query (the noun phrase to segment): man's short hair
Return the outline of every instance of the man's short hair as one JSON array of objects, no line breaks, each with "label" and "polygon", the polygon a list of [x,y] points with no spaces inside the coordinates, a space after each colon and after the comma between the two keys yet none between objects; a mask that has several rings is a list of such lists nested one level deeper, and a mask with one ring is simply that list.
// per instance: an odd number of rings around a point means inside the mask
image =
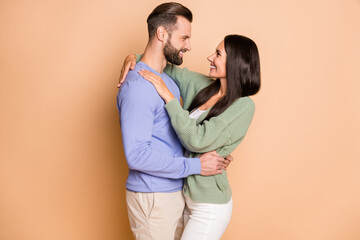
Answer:
[{"label": "man's short hair", "polygon": [[155,34],[159,26],[163,26],[170,35],[172,31],[173,31],[177,21],[177,16],[181,16],[185,18],[190,22],[192,22],[192,14],[190,10],[184,6],[179,3],[173,2],[167,2],[169,3],[164,3],[156,7],[148,17],[147,19],[149,39],[151,39]]}]

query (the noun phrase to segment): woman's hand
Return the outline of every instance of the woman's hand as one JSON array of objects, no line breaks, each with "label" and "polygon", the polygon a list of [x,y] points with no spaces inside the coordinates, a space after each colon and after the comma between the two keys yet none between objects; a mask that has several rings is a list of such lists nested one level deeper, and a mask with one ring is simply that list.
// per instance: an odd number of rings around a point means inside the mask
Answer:
[{"label": "woman's hand", "polygon": [[167,87],[161,77],[149,71],[141,69],[138,73],[145,79],[152,83],[156,89],[159,95],[163,98],[166,103],[170,102],[171,100],[175,98],[174,96]]},{"label": "woman's hand", "polygon": [[136,63],[136,59],[137,59],[135,54],[131,54],[133,55],[128,55],[125,59],[121,70],[121,74],[119,79],[118,88],[119,88],[125,79],[126,76],[129,70],[133,70],[135,67]]}]

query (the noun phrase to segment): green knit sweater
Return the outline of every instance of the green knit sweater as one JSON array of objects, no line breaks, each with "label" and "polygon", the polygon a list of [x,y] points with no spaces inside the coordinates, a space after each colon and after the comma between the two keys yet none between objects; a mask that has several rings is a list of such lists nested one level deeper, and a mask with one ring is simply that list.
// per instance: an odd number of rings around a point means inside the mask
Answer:
[{"label": "green knit sweater", "polygon": [[[191,152],[188,157],[197,157],[203,153],[215,150],[221,156],[225,157],[232,153],[244,138],[252,120],[255,108],[254,102],[248,97],[239,98],[232,104],[221,114],[199,124],[207,115],[210,109],[206,111],[197,119],[190,118],[187,110],[197,93],[202,89],[211,84],[214,80],[204,75],[190,71],[186,68],[181,68],[168,64],[164,70],[178,85],[183,101],[183,108],[176,98],[164,105],[171,119],[171,123],[184,147]],[[185,182],[184,191],[186,195],[197,202],[223,204],[228,202],[231,198],[231,189],[227,177],[226,170],[221,174],[210,176],[194,175],[188,176]]]}]

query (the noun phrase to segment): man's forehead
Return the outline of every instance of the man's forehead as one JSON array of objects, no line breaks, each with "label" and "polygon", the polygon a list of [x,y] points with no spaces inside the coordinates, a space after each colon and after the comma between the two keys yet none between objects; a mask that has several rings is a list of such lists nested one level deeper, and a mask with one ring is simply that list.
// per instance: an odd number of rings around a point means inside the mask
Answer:
[{"label": "man's forehead", "polygon": [[174,33],[176,30],[177,34],[184,36],[182,37],[186,37],[190,38],[191,36],[191,22],[185,18],[181,16],[178,16],[176,24],[174,29]]}]

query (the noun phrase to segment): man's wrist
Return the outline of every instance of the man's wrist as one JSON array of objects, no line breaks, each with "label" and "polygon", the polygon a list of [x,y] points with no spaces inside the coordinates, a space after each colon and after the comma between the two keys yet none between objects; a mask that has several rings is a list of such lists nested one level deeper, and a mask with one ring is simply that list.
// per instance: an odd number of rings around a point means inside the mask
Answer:
[{"label": "man's wrist", "polygon": [[201,165],[200,158],[198,157],[194,158],[186,158],[187,164],[189,168],[189,175],[200,174],[201,172]]}]

